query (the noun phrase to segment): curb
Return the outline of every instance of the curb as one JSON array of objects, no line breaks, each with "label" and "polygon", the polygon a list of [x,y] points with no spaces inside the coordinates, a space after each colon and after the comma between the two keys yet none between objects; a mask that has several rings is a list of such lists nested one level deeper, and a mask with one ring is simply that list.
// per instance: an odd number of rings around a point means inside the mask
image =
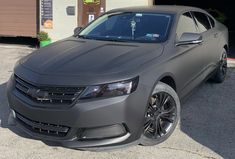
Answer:
[{"label": "curb", "polygon": [[227,59],[228,67],[232,68],[235,68],[235,59],[233,58],[229,58]]},{"label": "curb", "polygon": [[7,45],[3,44],[0,44],[0,48],[13,49],[21,49],[32,50],[32,51],[37,49],[26,45],[13,45],[5,44]]},{"label": "curb", "polygon": [[227,60],[234,61],[235,61],[235,58],[227,58]]}]

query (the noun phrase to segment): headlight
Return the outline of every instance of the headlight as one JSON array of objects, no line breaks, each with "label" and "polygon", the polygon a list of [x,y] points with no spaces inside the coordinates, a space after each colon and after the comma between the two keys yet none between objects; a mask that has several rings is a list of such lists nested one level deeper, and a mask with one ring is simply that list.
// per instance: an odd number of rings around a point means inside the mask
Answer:
[{"label": "headlight", "polygon": [[139,78],[137,77],[129,80],[123,81],[122,81],[114,83],[105,84],[94,86],[89,86],[81,96],[80,99],[87,99],[103,97],[110,97],[126,95],[131,93],[135,91],[137,88]]}]

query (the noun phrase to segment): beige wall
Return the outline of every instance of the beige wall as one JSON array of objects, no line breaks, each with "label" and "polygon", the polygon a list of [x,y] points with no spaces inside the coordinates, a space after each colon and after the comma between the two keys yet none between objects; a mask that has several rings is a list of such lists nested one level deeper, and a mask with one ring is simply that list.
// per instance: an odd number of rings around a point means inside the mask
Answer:
[{"label": "beige wall", "polygon": [[125,7],[138,6],[148,6],[153,5],[153,0],[106,0],[106,11],[108,11],[112,9]]},{"label": "beige wall", "polygon": [[[53,29],[46,29],[42,26],[40,21],[40,30],[46,31],[52,39],[52,41],[56,41],[70,36],[73,35],[73,31],[76,26],[77,28],[77,0],[53,0]],[[69,6],[75,6],[75,16],[71,16],[67,15],[66,8]],[[41,4],[41,0],[40,0],[40,2]],[[41,11],[40,12],[41,14]]]}]

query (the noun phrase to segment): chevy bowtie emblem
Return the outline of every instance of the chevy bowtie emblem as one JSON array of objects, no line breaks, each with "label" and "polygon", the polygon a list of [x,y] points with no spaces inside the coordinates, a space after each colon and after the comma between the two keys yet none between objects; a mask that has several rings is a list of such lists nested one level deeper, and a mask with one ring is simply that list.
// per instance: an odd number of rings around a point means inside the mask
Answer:
[{"label": "chevy bowtie emblem", "polygon": [[27,95],[31,96],[32,98],[36,98],[38,100],[42,100],[40,101],[45,100],[43,101],[47,100],[51,100],[49,98],[49,96],[48,92],[40,90],[41,89],[29,88],[27,91]]}]

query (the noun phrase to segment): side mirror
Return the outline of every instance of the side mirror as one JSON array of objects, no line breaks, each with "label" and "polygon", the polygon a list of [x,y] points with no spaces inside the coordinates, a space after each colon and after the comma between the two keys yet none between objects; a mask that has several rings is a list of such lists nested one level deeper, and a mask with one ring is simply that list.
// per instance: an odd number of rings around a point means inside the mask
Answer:
[{"label": "side mirror", "polygon": [[74,35],[76,35],[84,28],[80,27],[78,27],[74,29]]},{"label": "side mirror", "polygon": [[179,41],[176,42],[176,46],[185,45],[195,44],[199,44],[203,42],[202,35],[198,33],[183,33],[179,40]]}]

